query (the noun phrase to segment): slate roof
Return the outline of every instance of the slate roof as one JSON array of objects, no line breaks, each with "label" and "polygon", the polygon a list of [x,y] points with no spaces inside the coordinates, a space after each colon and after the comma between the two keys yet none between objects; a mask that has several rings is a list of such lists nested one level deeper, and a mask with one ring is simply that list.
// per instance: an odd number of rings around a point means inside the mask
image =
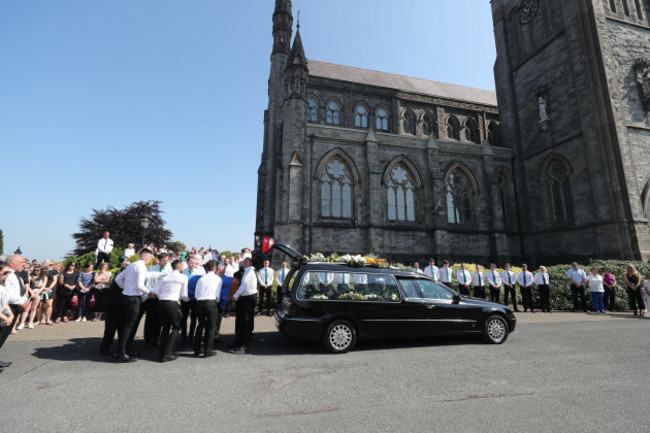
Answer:
[{"label": "slate roof", "polygon": [[308,60],[309,75],[311,76],[369,85],[399,90],[405,92],[421,94],[493,106],[497,106],[496,92],[418,78],[352,67],[317,61]]}]

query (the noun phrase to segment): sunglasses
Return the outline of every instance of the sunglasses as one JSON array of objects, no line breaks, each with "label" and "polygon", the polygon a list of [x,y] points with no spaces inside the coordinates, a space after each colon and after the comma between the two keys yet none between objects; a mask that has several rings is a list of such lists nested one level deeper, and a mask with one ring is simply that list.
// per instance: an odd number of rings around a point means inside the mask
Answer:
[{"label": "sunglasses", "polygon": [[9,271],[4,271],[6,272],[2,272],[1,271],[0,276],[5,276],[9,274],[11,272]]}]

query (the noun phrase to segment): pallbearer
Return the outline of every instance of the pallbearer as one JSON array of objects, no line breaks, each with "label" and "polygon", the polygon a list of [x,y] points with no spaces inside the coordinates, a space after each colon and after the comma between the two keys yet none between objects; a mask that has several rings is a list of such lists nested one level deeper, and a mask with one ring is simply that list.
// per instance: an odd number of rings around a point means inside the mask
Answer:
[{"label": "pallbearer", "polygon": [[207,273],[205,276],[201,277],[197,284],[195,293],[198,324],[194,338],[194,356],[199,356],[201,347],[202,339],[204,342],[204,357],[211,357],[215,355],[213,348],[219,310],[218,304],[219,302],[222,284],[222,279],[216,275],[217,264],[214,260],[210,260],[204,266]]},{"label": "pallbearer", "polygon": [[474,296],[482,299],[486,299],[486,294],[485,290],[486,280],[485,274],[482,271],[481,265],[476,264],[476,271],[472,273],[472,283],[474,290]]},{"label": "pallbearer", "polygon": [[429,264],[424,270],[424,274],[430,277],[435,281],[437,282],[439,279],[439,269],[435,264],[435,260],[432,258],[429,259]]},{"label": "pallbearer", "polygon": [[470,296],[471,273],[466,270],[465,262],[460,264],[460,269],[457,273],[458,289],[461,295]]},{"label": "pallbearer", "polygon": [[508,305],[508,301],[509,295],[511,295],[513,307],[514,311],[518,313],[516,291],[515,287],[516,281],[516,277],[515,273],[511,271],[511,266],[508,262],[504,266],[504,271],[501,275],[504,287],[504,305]]},{"label": "pallbearer", "polygon": [[274,279],[274,270],[270,268],[270,263],[268,259],[263,262],[263,268],[259,270],[258,274],[259,288],[259,292],[258,299],[259,303],[258,308],[258,315],[262,314],[264,303],[266,303],[267,315],[271,316],[270,315],[271,297],[271,289]]},{"label": "pallbearer", "polygon": [[443,260],[443,267],[439,269],[439,281],[446,286],[451,289],[453,280],[452,275],[452,271],[450,267],[448,266],[450,265],[448,260]]},{"label": "pallbearer", "polygon": [[163,278],[157,288],[153,289],[152,292],[156,293],[158,300],[158,314],[162,327],[159,356],[159,362],[172,361],[178,357],[173,352],[178,334],[180,322],[181,311],[178,303],[179,299],[184,301],[188,301],[188,278],[182,273],[183,265],[182,260],[176,260],[171,264],[172,272]]},{"label": "pallbearer", "polygon": [[533,278],[533,274],[529,271],[526,264],[521,265],[522,270],[517,277],[517,281],[520,287],[520,291],[522,296],[522,301],[525,313],[529,308],[531,312],[534,312],[533,303],[533,297],[532,286],[534,282]]},{"label": "pallbearer", "polygon": [[498,303],[500,299],[501,279],[501,275],[497,272],[495,263],[490,264],[490,269],[487,273],[487,280],[489,285],[489,289],[490,301]]}]

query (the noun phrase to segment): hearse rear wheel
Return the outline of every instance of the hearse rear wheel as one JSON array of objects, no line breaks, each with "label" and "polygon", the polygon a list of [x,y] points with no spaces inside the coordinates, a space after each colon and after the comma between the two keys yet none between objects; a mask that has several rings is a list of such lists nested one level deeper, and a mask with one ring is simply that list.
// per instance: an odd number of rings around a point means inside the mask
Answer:
[{"label": "hearse rear wheel", "polygon": [[357,338],[354,326],[349,322],[345,320],[336,320],[329,324],[323,338],[323,343],[328,350],[333,353],[344,353],[351,349],[355,346]]}]

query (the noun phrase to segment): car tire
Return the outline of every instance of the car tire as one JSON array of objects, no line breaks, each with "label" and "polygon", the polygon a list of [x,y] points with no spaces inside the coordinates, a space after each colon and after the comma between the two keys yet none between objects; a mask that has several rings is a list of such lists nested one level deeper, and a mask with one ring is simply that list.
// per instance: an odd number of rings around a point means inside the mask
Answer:
[{"label": "car tire", "polygon": [[357,338],[356,331],[353,325],[349,322],[345,320],[336,320],[329,324],[323,337],[323,343],[328,351],[335,353],[345,353],[355,346]]},{"label": "car tire", "polygon": [[494,344],[501,344],[507,339],[509,332],[508,325],[506,321],[502,316],[496,315],[491,315],[486,319],[483,331],[483,337],[486,342]]}]

